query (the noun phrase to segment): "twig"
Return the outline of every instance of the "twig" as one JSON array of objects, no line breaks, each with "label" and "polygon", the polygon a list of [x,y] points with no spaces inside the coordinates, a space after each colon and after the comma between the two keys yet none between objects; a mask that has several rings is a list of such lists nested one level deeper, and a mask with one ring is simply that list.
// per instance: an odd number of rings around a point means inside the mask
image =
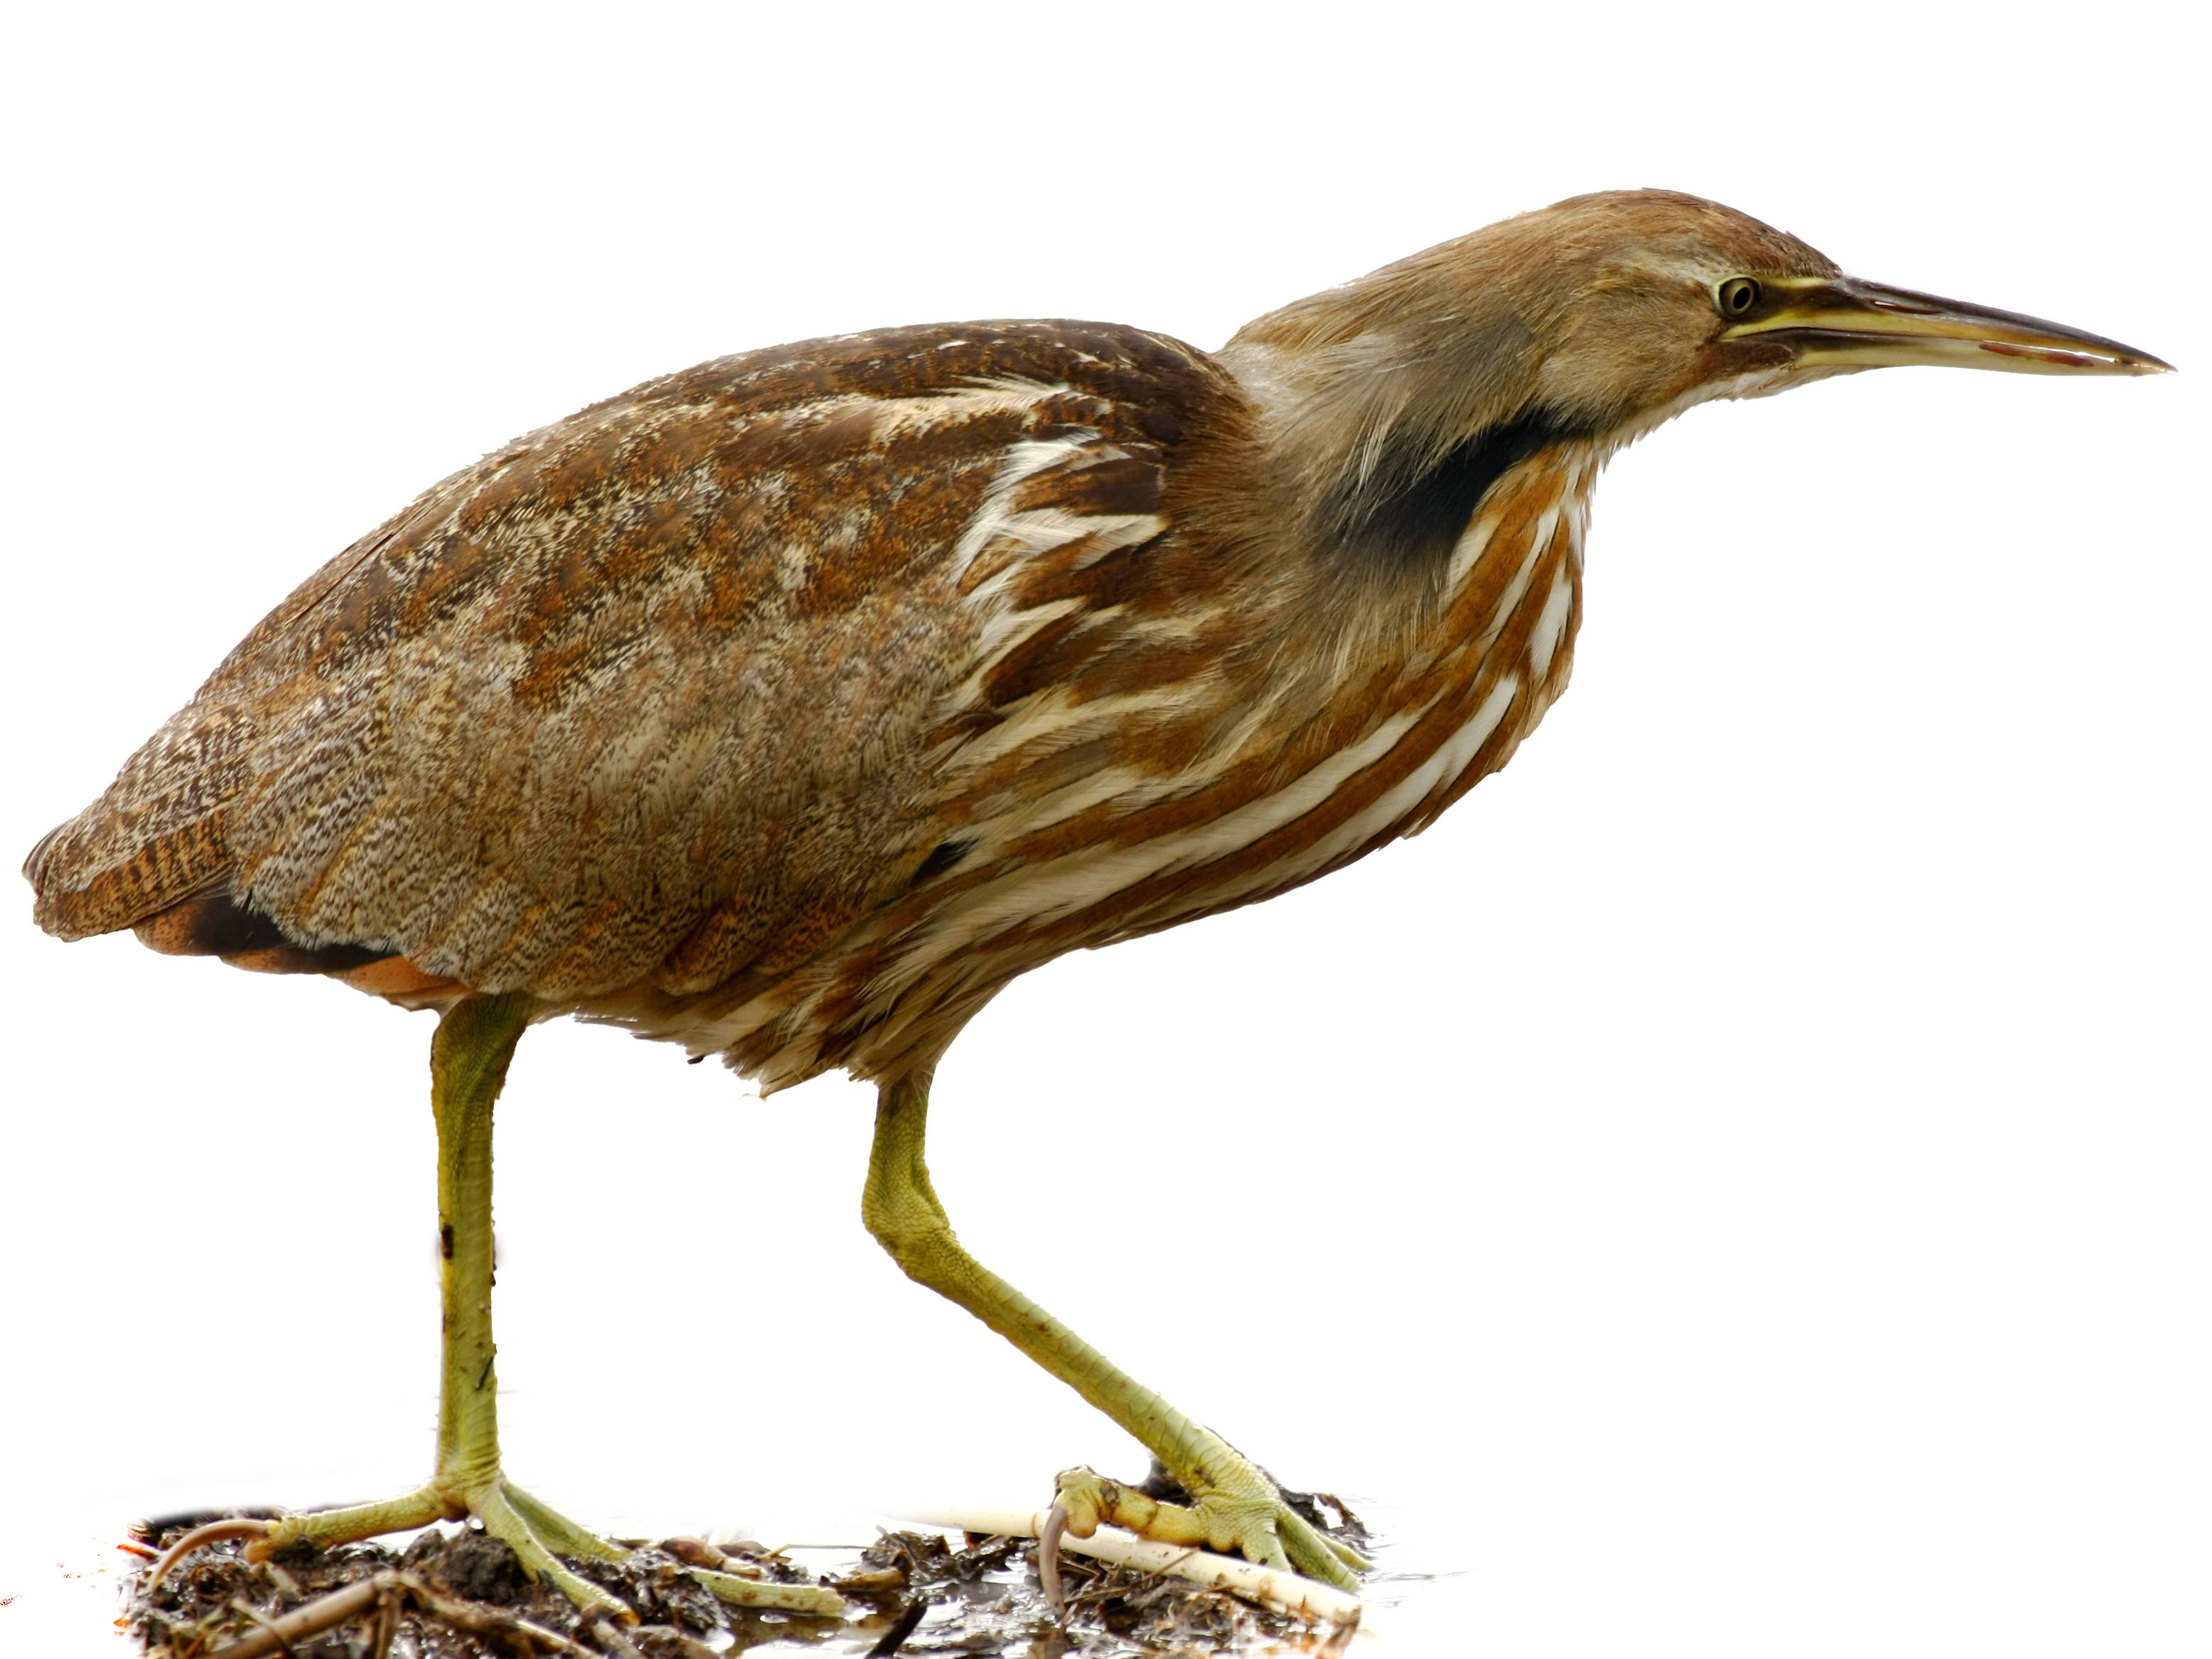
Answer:
[{"label": "twig", "polygon": [[927,1615],[930,1604],[926,1599],[917,1597],[910,1602],[898,1618],[867,1651],[865,1659],[892,1659]]},{"label": "twig", "polygon": [[387,1590],[379,1595],[377,1604],[377,1617],[370,1659],[387,1659],[389,1650],[397,1633],[398,1617],[404,1598],[396,1590]]},{"label": "twig", "polygon": [[206,1659],[264,1659],[264,1656],[287,1651],[293,1644],[347,1623],[374,1607],[381,1595],[403,1576],[387,1572],[350,1584],[270,1620],[253,1614],[260,1626],[251,1633],[209,1653]]},{"label": "twig", "polygon": [[558,1652],[596,1656],[593,1650],[546,1626],[489,1606],[443,1597],[413,1574],[392,1574],[424,1611],[432,1613],[460,1628],[477,1633],[495,1632],[505,1634],[521,1634]]},{"label": "twig", "polygon": [[[1225,1589],[1312,1621],[1356,1626],[1363,1606],[1356,1596],[1303,1577],[1183,1547],[1111,1535],[1103,1531],[1089,1540],[1062,1536],[1060,1547],[1109,1563],[1152,1571],[1165,1571],[1200,1584]],[[974,1510],[906,1516],[920,1523],[949,1529],[1010,1537],[1037,1538],[1048,1517],[1042,1514],[994,1510]]]},{"label": "twig", "polygon": [[1200,1552],[1192,1547],[1171,1561],[1143,1573],[1137,1586],[1123,1592],[1104,1574],[1089,1589],[1079,1592],[1070,1600],[1076,1602],[1104,1600],[1116,1595],[1124,1595],[1133,1606],[1147,1605],[1167,1590],[1167,1579],[1177,1576],[1174,1569]]},{"label": "twig", "polygon": [[586,1627],[605,1652],[614,1655],[617,1659],[643,1659],[643,1656],[636,1647],[629,1642],[611,1618],[603,1614],[591,1620]]},{"label": "twig", "polygon": [[[336,1628],[375,1610],[379,1617],[372,1653],[383,1654],[390,1645],[400,1605],[408,1602],[458,1628],[477,1634],[520,1635],[552,1652],[601,1659],[608,1650],[586,1647],[550,1628],[498,1608],[441,1595],[414,1573],[388,1569],[335,1590],[271,1620],[252,1613],[261,1628],[205,1655],[205,1659],[267,1659],[269,1656],[289,1651],[292,1644]],[[637,1650],[610,1631],[600,1633],[618,1644],[616,1651],[635,1655]]]}]

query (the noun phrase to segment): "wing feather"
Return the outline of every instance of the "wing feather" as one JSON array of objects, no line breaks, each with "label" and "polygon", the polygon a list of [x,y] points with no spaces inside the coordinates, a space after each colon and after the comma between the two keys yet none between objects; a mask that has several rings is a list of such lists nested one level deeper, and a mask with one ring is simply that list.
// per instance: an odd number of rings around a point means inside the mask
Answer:
[{"label": "wing feather", "polygon": [[27,863],[42,926],[70,938],[137,925],[150,944],[189,951],[250,939],[264,965],[353,967],[380,954],[405,957],[424,977],[580,999],[647,981],[678,993],[790,965],[896,890],[958,824],[939,783],[949,732],[1090,652],[1073,594],[1049,617],[1013,609],[1009,570],[1121,556],[1154,534],[1177,443],[1229,384],[1211,360],[1171,340],[1111,325],[1042,322],[885,331],[720,360],[639,387],[513,443],[438,485],[312,576],[247,636],[88,809],[42,842]]}]

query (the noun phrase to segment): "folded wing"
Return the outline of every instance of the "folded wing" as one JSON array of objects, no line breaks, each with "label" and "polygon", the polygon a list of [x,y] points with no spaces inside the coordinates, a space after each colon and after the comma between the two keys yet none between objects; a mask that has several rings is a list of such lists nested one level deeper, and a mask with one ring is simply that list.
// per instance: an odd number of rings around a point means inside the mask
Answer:
[{"label": "folded wing", "polygon": [[[1006,561],[1139,554],[1168,531],[1176,449],[1227,384],[1205,356],[1158,336],[1096,324],[962,325],[852,336],[721,360],[639,387],[513,443],[441,483],[318,572],[252,631],[91,807],[43,840],[27,864],[42,926],[68,938],[134,927],[156,948],[223,955],[248,966],[343,973],[369,989],[525,988],[557,1000],[648,984],[677,995],[803,961],[952,844],[963,809],[944,787],[945,757],[1023,694],[1042,629],[1008,621]],[[1065,617],[1043,642],[1065,649]]]}]

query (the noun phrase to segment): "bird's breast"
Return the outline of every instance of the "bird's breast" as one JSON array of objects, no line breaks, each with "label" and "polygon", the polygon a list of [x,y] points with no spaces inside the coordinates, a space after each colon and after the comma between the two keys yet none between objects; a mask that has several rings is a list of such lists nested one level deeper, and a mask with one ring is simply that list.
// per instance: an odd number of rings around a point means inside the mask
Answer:
[{"label": "bird's breast", "polygon": [[1381,633],[1331,668],[1325,691],[1308,672],[1220,690],[1201,717],[1216,734],[1202,753],[1172,768],[1150,768],[1109,747],[1093,763],[1035,772],[1035,788],[1010,790],[997,813],[972,827],[977,853],[933,900],[916,899],[912,924],[875,962],[867,1000],[878,1005],[868,1043],[894,1049],[910,1018],[917,1022],[1067,950],[1112,942],[1257,901],[1317,878],[1423,827],[1508,758],[1566,685],[1580,607],[1582,552],[1593,462],[1577,458],[1522,469],[1493,489],[1455,548],[1443,587],[1406,629]]},{"label": "bird's breast", "polygon": [[[688,1019],[682,1036],[697,1050],[742,1046],[749,1069],[773,1087],[833,1062],[872,1077],[927,1065],[958,1026],[1010,979],[1070,950],[1109,943],[1257,901],[1316,878],[1423,826],[1509,757],[1564,688],[1571,664],[1592,459],[1553,453],[1512,471],[1492,489],[1454,548],[1441,584],[1398,617],[1349,639],[1302,626],[1294,590],[1192,592],[1182,612],[1148,619],[1127,644],[1185,664],[1172,674],[1090,684],[1078,672],[1055,678],[978,727],[945,763],[961,818],[946,857],[930,859],[908,893],[867,918],[804,972]],[[1087,601],[1028,592],[1022,572],[975,585],[989,610],[979,626],[994,650],[1014,653],[1045,630],[1126,626],[1122,612],[1088,623]],[[1053,526],[1018,523],[1024,568],[1049,566]],[[1069,522],[1053,532],[1087,548],[1101,528]],[[1215,641],[1193,658],[1167,650],[1171,635]],[[1110,528],[1133,546],[1152,528],[1133,520]],[[807,1033],[784,1052],[771,1033]]]}]

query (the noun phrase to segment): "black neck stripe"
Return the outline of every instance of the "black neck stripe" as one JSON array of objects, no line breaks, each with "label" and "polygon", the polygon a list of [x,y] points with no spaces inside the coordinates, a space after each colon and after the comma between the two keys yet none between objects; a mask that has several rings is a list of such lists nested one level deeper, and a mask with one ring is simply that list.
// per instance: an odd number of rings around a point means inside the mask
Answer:
[{"label": "black neck stripe", "polygon": [[1334,514],[1346,556],[1363,564],[1396,573],[1441,568],[1478,510],[1484,496],[1504,472],[1550,445],[1595,436],[1594,427],[1540,404],[1462,441],[1425,471],[1371,495],[1346,489]]}]

